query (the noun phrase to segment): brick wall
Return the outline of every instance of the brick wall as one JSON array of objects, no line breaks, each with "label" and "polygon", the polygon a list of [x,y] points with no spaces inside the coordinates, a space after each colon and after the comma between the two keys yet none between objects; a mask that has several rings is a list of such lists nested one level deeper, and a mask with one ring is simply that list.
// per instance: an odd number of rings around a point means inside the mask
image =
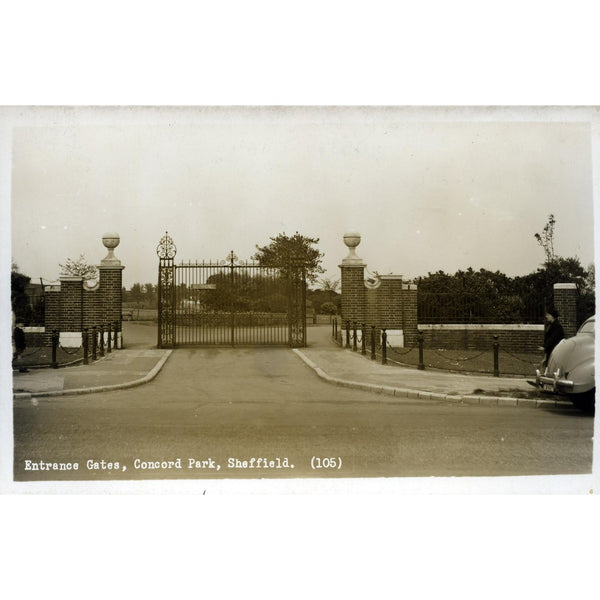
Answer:
[{"label": "brick wall", "polygon": [[122,301],[122,266],[112,267],[99,266],[100,275],[98,284],[92,288],[87,288],[82,278],[72,277],[62,277],[60,286],[53,286],[45,289],[45,332],[26,333],[26,343],[31,346],[44,345],[51,346],[51,334],[54,329],[60,332],[82,332],[84,328],[103,325],[106,332],[109,321],[113,330],[122,331],[121,317]]},{"label": "brick wall", "polygon": [[366,285],[364,278],[364,265],[347,265],[341,264],[342,296],[341,300],[342,314],[342,329],[350,320],[350,327],[356,321],[359,329],[364,322],[369,332],[372,325],[376,326],[376,336],[382,328],[399,330],[403,330],[404,334],[405,344],[415,344],[417,339],[417,285],[404,283],[401,276],[393,275],[379,276],[377,282],[371,285]]},{"label": "brick wall", "polygon": [[[376,326],[376,335],[379,336],[381,328],[403,330],[405,346],[415,346],[418,341],[418,330],[423,331],[425,347],[437,348],[487,350],[491,348],[496,334],[502,349],[513,352],[537,352],[543,341],[544,325],[419,325],[417,310],[417,285],[403,283],[401,276],[379,276],[377,281],[365,284],[364,277],[365,264],[358,257],[349,255],[341,264],[342,298],[342,330],[349,319],[351,328],[355,320],[360,328],[364,322],[369,333],[372,325]],[[577,290],[575,284],[554,284],[554,302],[567,337],[574,335],[577,329]]]},{"label": "brick wall", "polygon": [[51,342],[50,337],[52,333],[46,332],[45,328],[41,327],[25,327],[24,330],[26,346],[29,348],[34,348],[44,346],[51,346]]},{"label": "brick wall", "polygon": [[60,331],[65,332],[77,332],[82,331],[83,325],[83,278],[79,277],[61,277],[60,306]]},{"label": "brick wall", "polygon": [[377,318],[375,325],[378,327],[393,329],[403,329],[403,323],[402,280],[401,277],[390,278],[381,279],[381,285],[375,290],[376,294]]},{"label": "brick wall", "polygon": [[403,306],[403,325],[405,346],[414,346],[417,342],[418,325],[417,298],[418,290],[416,284],[403,284],[401,293]]},{"label": "brick wall", "polygon": [[577,297],[578,293],[576,284],[572,283],[558,283],[554,285],[554,305],[559,314],[559,320],[564,330],[566,338],[575,335],[578,327],[577,318]]},{"label": "brick wall", "polygon": [[544,332],[544,325],[508,325],[504,324],[488,325],[440,325],[420,325],[419,329],[423,334],[425,348],[471,350],[490,350],[494,341],[494,335],[498,335],[498,341],[503,349],[512,352],[536,352],[543,342]]}]

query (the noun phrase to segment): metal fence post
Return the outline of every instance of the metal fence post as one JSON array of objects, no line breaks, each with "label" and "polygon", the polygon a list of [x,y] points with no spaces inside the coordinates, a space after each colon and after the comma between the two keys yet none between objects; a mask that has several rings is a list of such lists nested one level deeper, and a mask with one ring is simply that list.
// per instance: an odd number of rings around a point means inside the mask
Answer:
[{"label": "metal fence post", "polygon": [[493,350],[494,364],[494,368],[493,377],[499,377],[499,348],[498,335],[494,335]]},{"label": "metal fence post", "polygon": [[116,320],[114,323],[114,327],[113,332],[114,330],[113,346],[116,351],[118,348],[118,323]]},{"label": "metal fence post", "polygon": [[83,364],[87,365],[89,363],[88,332],[88,328],[84,328],[83,335]]},{"label": "metal fence post", "polygon": [[387,364],[387,335],[386,331],[383,327],[382,330],[382,364]]},{"label": "metal fence post", "polygon": [[100,342],[99,346],[100,350],[100,356],[104,358],[105,353],[104,352],[104,324],[101,324],[99,333],[100,335]]},{"label": "metal fence post", "polygon": [[355,320],[353,323],[353,351],[356,352],[357,350],[357,323]]},{"label": "metal fence post", "polygon": [[111,324],[112,323],[108,322],[107,333],[107,353],[111,353],[112,349],[111,345],[112,339]]},{"label": "metal fence post", "polygon": [[57,330],[52,330],[52,355],[51,364],[52,368],[58,368],[57,355],[57,350],[59,339],[59,335]]},{"label": "metal fence post", "polygon": [[362,322],[362,327],[361,354],[364,355],[366,354],[366,324]]},{"label": "metal fence post", "polygon": [[349,347],[350,345],[350,322],[348,319],[346,322],[346,346]]},{"label": "metal fence post", "polygon": [[371,327],[371,360],[375,360],[376,358],[376,352],[375,331],[375,327],[373,324]]},{"label": "metal fence post", "polygon": [[92,361],[95,361],[97,358],[97,335],[96,326],[92,326]]},{"label": "metal fence post", "polygon": [[423,371],[425,367],[424,362],[423,351],[424,339],[423,333],[422,331],[418,331],[418,338],[419,356],[418,369]]}]

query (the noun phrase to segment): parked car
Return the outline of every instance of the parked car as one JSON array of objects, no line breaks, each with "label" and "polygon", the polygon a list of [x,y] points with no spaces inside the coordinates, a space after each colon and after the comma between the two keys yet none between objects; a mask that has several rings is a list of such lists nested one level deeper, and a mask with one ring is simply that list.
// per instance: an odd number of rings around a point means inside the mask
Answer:
[{"label": "parked car", "polygon": [[536,371],[536,386],[542,391],[566,395],[576,406],[585,410],[593,410],[595,406],[595,372],[594,367],[595,345],[595,316],[592,316],[583,323],[574,337],[564,339],[553,349],[544,372]]}]

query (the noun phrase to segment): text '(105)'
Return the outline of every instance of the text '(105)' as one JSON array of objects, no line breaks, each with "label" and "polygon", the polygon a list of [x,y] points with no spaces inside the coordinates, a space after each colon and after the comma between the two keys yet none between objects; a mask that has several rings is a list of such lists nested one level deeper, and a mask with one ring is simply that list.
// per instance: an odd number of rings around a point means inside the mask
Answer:
[{"label": "text '(105)'", "polygon": [[340,470],[342,467],[342,457],[321,457],[313,456],[311,459],[311,467],[313,470],[322,469],[327,469]]}]

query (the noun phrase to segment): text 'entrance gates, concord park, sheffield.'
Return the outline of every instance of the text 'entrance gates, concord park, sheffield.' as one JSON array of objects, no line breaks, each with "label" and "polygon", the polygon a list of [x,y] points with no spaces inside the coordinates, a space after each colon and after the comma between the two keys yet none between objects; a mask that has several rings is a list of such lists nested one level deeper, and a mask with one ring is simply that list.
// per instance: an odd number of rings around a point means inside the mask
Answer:
[{"label": "text 'entrance gates, concord park, sheffield.'", "polygon": [[225,261],[175,264],[176,247],[167,232],[162,238],[157,248],[159,260],[158,289],[158,347],[220,345],[286,345],[292,347],[304,347],[306,343],[306,278],[303,266],[294,264],[278,267],[266,267],[254,262],[240,262],[232,251]]}]

